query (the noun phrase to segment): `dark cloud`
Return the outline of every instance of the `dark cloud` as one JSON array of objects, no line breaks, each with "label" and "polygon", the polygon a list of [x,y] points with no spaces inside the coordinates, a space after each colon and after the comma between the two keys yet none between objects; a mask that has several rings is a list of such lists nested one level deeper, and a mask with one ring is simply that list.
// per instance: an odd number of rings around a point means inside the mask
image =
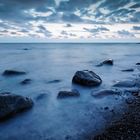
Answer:
[{"label": "dark cloud", "polygon": [[133,26],[133,30],[140,30],[140,26]]},{"label": "dark cloud", "polygon": [[134,34],[130,32],[125,30],[122,30],[117,32],[121,37],[135,37],[135,35]]},{"label": "dark cloud", "polygon": [[84,30],[94,34],[94,33],[105,32],[109,31],[109,29],[105,27],[99,27],[97,28],[92,29],[84,28],[83,27]]},{"label": "dark cloud", "polygon": [[44,26],[41,25],[39,26],[38,27],[39,30],[36,32],[44,34],[47,38],[48,37],[52,36],[51,32],[47,30]]},{"label": "dark cloud", "polygon": [[72,27],[72,24],[68,23],[68,25],[67,23],[65,27]]}]

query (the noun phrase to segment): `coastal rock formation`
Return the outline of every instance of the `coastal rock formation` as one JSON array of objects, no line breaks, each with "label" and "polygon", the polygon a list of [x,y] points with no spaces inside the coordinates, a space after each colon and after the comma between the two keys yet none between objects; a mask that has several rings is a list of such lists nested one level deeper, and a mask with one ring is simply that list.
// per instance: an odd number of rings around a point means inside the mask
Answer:
[{"label": "coastal rock formation", "polygon": [[72,82],[80,85],[87,86],[91,86],[89,87],[94,86],[98,86],[102,83],[102,79],[95,73],[92,71],[84,70],[82,71],[77,71],[74,76],[72,80]]},{"label": "coastal rock formation", "polygon": [[3,73],[4,76],[9,76],[22,75],[26,74],[26,72],[13,70],[5,70]]},{"label": "coastal rock formation", "polygon": [[33,105],[33,101],[29,98],[18,95],[12,94],[8,92],[4,93],[0,93],[0,120],[6,119],[7,118],[12,115],[27,109],[31,108]]},{"label": "coastal rock formation", "polygon": [[119,95],[121,92],[113,90],[103,90],[96,92],[92,92],[91,95],[96,98],[100,98],[111,95]]},{"label": "coastal rock formation", "polygon": [[70,91],[60,91],[58,94],[57,98],[61,98],[74,97],[79,97],[80,95],[80,94],[77,90],[74,90]]},{"label": "coastal rock formation", "polygon": [[108,65],[112,66],[114,62],[112,59],[108,59],[104,61],[97,65],[98,66]]}]

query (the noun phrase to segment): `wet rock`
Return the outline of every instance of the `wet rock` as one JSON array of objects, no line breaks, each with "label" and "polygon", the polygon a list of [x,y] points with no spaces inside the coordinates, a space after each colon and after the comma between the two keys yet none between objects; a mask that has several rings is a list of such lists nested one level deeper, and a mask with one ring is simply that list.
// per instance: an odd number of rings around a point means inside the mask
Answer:
[{"label": "wet rock", "polygon": [[46,82],[50,84],[53,83],[58,83],[62,81],[60,80],[53,80],[51,81]]},{"label": "wet rock", "polygon": [[24,48],[23,50],[30,50],[28,48]]},{"label": "wet rock", "polygon": [[131,68],[129,69],[120,70],[123,72],[133,72],[135,70]]},{"label": "wet rock", "polygon": [[140,62],[139,62],[137,63],[136,64],[136,65],[140,65]]},{"label": "wet rock", "polygon": [[5,70],[3,73],[4,76],[9,76],[22,75],[26,74],[26,72],[13,70]]},{"label": "wet rock", "polygon": [[23,85],[30,84],[32,80],[30,79],[26,79],[22,81],[19,83]]},{"label": "wet rock", "polygon": [[58,94],[57,98],[61,98],[74,97],[79,97],[80,95],[80,94],[77,90],[74,90],[70,91],[60,91]]},{"label": "wet rock", "polygon": [[134,101],[134,99],[130,98],[128,98],[125,100],[127,104],[132,104]]},{"label": "wet rock", "polygon": [[29,98],[18,95],[12,94],[6,92],[4,93],[0,93],[0,120],[6,119],[12,115],[13,115],[24,110],[31,108],[33,105],[33,101]]},{"label": "wet rock", "polygon": [[91,95],[96,98],[102,98],[106,96],[113,95],[120,95],[122,93],[120,91],[110,90],[103,90],[96,92],[92,92]]},{"label": "wet rock", "polygon": [[104,107],[104,110],[108,110],[110,108],[108,107]]},{"label": "wet rock", "polygon": [[121,81],[119,82],[118,82],[112,86],[116,87],[135,87],[136,85],[135,81]]},{"label": "wet rock", "polygon": [[108,65],[112,66],[114,62],[112,59],[108,59],[104,61],[97,65],[98,66]]},{"label": "wet rock", "polygon": [[47,94],[46,93],[43,93],[39,94],[36,98],[36,100],[40,100],[46,98]]},{"label": "wet rock", "polygon": [[77,71],[74,76],[72,80],[72,82],[80,85],[92,87],[90,86],[99,86],[102,82],[101,78],[95,73],[92,71],[85,70],[81,71]]}]

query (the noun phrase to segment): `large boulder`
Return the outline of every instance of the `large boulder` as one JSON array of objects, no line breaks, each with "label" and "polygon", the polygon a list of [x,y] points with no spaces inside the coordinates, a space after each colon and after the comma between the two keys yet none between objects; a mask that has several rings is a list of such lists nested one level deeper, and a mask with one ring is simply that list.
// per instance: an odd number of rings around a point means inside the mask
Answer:
[{"label": "large boulder", "polygon": [[102,82],[101,78],[95,73],[92,71],[84,70],[82,71],[77,71],[74,76],[72,80],[72,82],[80,85],[87,86],[91,86],[89,87],[94,86],[99,86]]},{"label": "large boulder", "polygon": [[4,76],[9,76],[22,75],[27,73],[23,71],[10,70],[5,70],[3,73]]},{"label": "large boulder", "polygon": [[8,117],[24,110],[31,108],[33,105],[33,101],[29,98],[18,95],[13,94],[9,93],[0,93],[0,120],[2,120],[8,118]]},{"label": "large boulder", "polygon": [[60,91],[58,94],[57,98],[61,98],[74,97],[79,97],[80,95],[80,94],[77,90],[74,90],[70,91]]}]

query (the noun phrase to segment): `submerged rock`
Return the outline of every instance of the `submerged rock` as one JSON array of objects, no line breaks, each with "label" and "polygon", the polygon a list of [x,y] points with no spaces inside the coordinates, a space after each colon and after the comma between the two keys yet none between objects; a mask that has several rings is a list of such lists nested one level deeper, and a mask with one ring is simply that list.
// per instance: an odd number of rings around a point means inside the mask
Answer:
[{"label": "submerged rock", "polygon": [[18,75],[22,75],[26,74],[26,72],[13,70],[5,70],[3,73],[4,76],[11,76]]},{"label": "submerged rock", "polygon": [[135,70],[132,68],[128,69],[120,70],[123,72],[133,72]]},{"label": "submerged rock", "polygon": [[74,90],[70,91],[60,91],[58,94],[57,98],[61,98],[74,97],[79,97],[80,95],[80,94],[77,90]]},{"label": "submerged rock", "polygon": [[8,92],[9,93],[5,92],[7,93],[0,93],[0,120],[2,120],[7,118],[12,115],[27,109],[31,108],[33,105],[33,101],[29,98],[18,95],[12,94]]},{"label": "submerged rock", "polygon": [[41,100],[47,97],[47,94],[46,93],[43,93],[39,94],[36,98],[36,100]]},{"label": "submerged rock", "polygon": [[108,59],[104,61],[97,65],[98,66],[108,65],[112,66],[114,62],[112,59]]},{"label": "submerged rock", "polygon": [[23,85],[30,84],[32,80],[30,79],[26,79],[22,81],[19,83]]},{"label": "submerged rock", "polygon": [[87,86],[99,86],[102,82],[101,78],[95,73],[92,71],[85,70],[81,71],[77,71],[74,76],[72,80],[72,82],[80,85]]},{"label": "submerged rock", "polygon": [[136,82],[134,81],[119,81],[121,82],[118,82],[112,86],[116,87],[135,87],[136,86]]},{"label": "submerged rock", "polygon": [[102,98],[106,96],[113,95],[120,95],[120,91],[110,90],[103,90],[96,92],[92,92],[91,95],[96,98]]},{"label": "submerged rock", "polygon": [[54,83],[58,83],[62,81],[60,80],[51,80],[53,81],[48,81],[47,83],[51,84]]}]

